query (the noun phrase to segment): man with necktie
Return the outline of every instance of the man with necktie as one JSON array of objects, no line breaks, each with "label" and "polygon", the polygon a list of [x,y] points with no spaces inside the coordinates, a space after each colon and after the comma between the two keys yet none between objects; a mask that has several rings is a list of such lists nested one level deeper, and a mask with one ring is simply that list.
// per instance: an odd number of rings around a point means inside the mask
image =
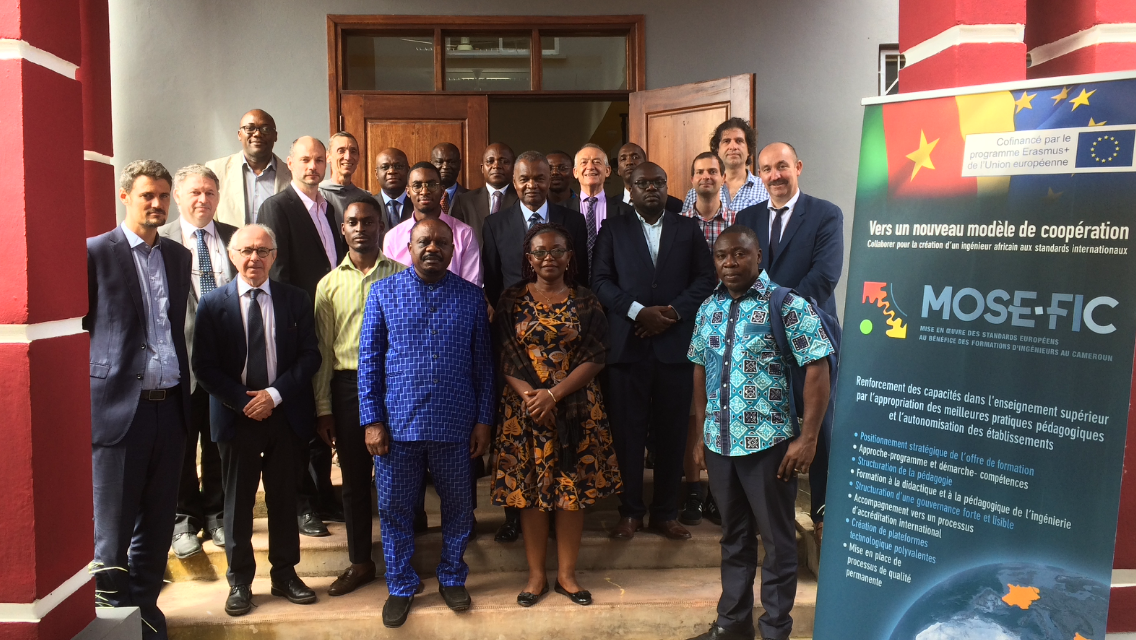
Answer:
[{"label": "man with necktie", "polygon": [[87,241],[89,310],[82,323],[90,336],[90,360],[94,518],[94,557],[90,568],[103,601],[113,607],[140,607],[143,638],[167,638],[165,617],[157,605],[172,535],[190,403],[190,377],[184,330],[187,303],[190,293],[190,252],[176,242],[158,236],[158,228],[166,222],[172,179],[161,163],[146,160],[129,163],[121,174],[119,196],[126,214],[121,226]]},{"label": "man with necktie", "polygon": [[462,158],[461,153],[457,146],[449,142],[443,142],[436,145],[431,151],[431,163],[437,168],[440,175],[443,192],[441,197],[440,206],[443,213],[450,215],[456,196],[469,191],[458,182],[462,168]]},{"label": "man with necktie", "polygon": [[631,207],[627,205],[617,196],[607,196],[604,191],[605,182],[612,172],[606,152],[598,145],[588,142],[576,154],[572,171],[580,186],[580,196],[569,203],[568,207],[584,215],[587,231],[587,261],[591,264],[595,243],[599,230],[607,218],[632,211]]},{"label": "man with necktie", "polygon": [[505,143],[493,143],[486,148],[481,165],[482,174],[485,182],[484,186],[457,196],[449,215],[467,224],[473,229],[479,246],[484,247],[483,236],[483,227],[487,218],[491,215],[510,208],[517,200],[517,195],[512,185],[515,157],[513,150]]},{"label": "man with necktie", "polygon": [[232,237],[228,253],[239,277],[203,297],[198,308],[193,364],[198,380],[210,395],[211,436],[218,445],[222,461],[225,504],[227,575],[230,591],[224,609],[231,616],[245,615],[253,608],[251,587],[255,574],[255,555],[252,547],[253,509],[259,484],[263,481],[268,517],[271,593],[297,604],[314,604],[317,595],[298,578],[294,568],[300,558],[298,522],[293,516],[296,511],[296,460],[307,461],[307,444],[315,433],[315,413],[312,379],[321,362],[314,325],[313,303],[303,290],[268,278],[278,249],[272,228],[257,223],[240,228]]},{"label": "man with necktie", "polygon": [[376,177],[380,187],[380,191],[376,199],[382,207],[385,218],[385,226],[387,230],[392,229],[411,214],[413,207],[408,199],[406,189],[410,164],[404,151],[396,148],[388,148],[381,151],[376,157],[375,166]]},{"label": "man with necktie", "polygon": [[[158,234],[191,250],[191,282],[184,330],[187,347],[191,358],[196,313],[200,297],[229,282],[234,276],[233,266],[226,256],[226,246],[236,228],[215,220],[214,216],[220,197],[219,181],[213,171],[202,165],[191,165],[176,171],[173,182],[173,196],[180,213],[179,219],[159,228]],[[190,413],[185,454],[183,461],[172,547],[178,559],[203,551],[197,536],[203,530],[216,546],[224,548],[222,472],[219,454],[209,435],[209,412],[208,393],[198,385],[190,369]],[[198,477],[198,455],[200,445],[201,473]]]},{"label": "man with necktie", "polygon": [[[273,280],[299,287],[313,300],[318,282],[338,264],[346,254],[346,245],[335,221],[337,216],[333,205],[320,193],[319,186],[326,173],[326,149],[316,137],[304,136],[294,142],[287,160],[293,179],[290,187],[265,201],[258,219],[275,233],[275,257],[270,269]],[[332,456],[330,448],[321,439],[312,438],[308,461],[297,460],[297,481],[300,485],[297,516],[301,534],[309,536],[329,536],[324,520],[343,521],[342,504],[335,496],[330,479]]]}]

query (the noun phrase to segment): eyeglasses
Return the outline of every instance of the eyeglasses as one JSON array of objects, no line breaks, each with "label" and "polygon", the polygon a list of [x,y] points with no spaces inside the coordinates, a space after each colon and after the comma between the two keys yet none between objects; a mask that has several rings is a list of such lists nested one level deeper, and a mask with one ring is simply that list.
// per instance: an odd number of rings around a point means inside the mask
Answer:
[{"label": "eyeglasses", "polygon": [[645,190],[652,186],[653,186],[657,189],[661,189],[665,187],[667,183],[667,178],[658,178],[653,180],[642,179],[636,180],[632,183],[635,187],[641,190]]},{"label": "eyeglasses", "polygon": [[250,258],[255,253],[259,258],[264,259],[275,252],[276,252],[276,248],[257,248],[247,247],[242,249],[236,250],[243,258]]},{"label": "eyeglasses", "polygon": [[246,135],[250,136],[258,132],[266,136],[270,135],[276,132],[276,128],[271,125],[253,126],[255,125],[244,125],[239,127]]},{"label": "eyeglasses", "polygon": [[565,256],[570,251],[567,249],[558,247],[551,250],[540,249],[529,251],[528,253],[539,260],[543,261],[547,256],[551,255],[555,259],[559,259]]},{"label": "eyeglasses", "polygon": [[428,182],[414,182],[409,184],[409,190],[416,193],[430,192],[438,189],[441,186],[439,181],[430,181]]}]

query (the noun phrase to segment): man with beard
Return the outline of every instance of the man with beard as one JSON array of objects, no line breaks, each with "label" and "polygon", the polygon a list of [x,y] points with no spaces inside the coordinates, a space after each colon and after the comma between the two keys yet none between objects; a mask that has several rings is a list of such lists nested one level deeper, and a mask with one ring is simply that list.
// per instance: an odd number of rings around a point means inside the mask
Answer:
[{"label": "man with beard", "polygon": [[206,162],[206,166],[216,174],[225,186],[215,217],[218,221],[236,227],[256,221],[260,207],[267,198],[285,189],[291,181],[292,177],[284,161],[273,153],[273,148],[279,136],[273,117],[261,109],[253,109],[242,116],[237,134],[242,146],[241,152]]},{"label": "man with beard", "polygon": [[171,541],[190,406],[190,375],[184,328],[190,289],[191,252],[169,238],[160,237],[157,230],[166,222],[171,190],[170,172],[153,160],[128,163],[120,177],[119,198],[127,212],[120,227],[87,240],[89,310],[82,323],[90,335],[92,458],[94,510],[94,557],[91,566],[99,592],[111,607],[140,607],[144,638],[167,638],[165,617],[157,605]]},{"label": "man with beard", "polygon": [[[510,208],[517,200],[517,194],[512,185],[515,156],[513,150],[505,143],[493,143],[486,148],[481,165],[485,186],[467,192],[456,198],[454,206],[449,215],[467,224],[473,229],[479,246],[484,247],[483,227],[487,218],[491,215]],[[491,298],[492,303],[497,302]]]},{"label": "man with beard", "polygon": [[376,568],[372,558],[372,515],[371,484],[373,461],[367,450],[359,420],[358,379],[359,340],[363,311],[360,301],[365,300],[374,284],[405,269],[403,265],[385,256],[379,247],[384,232],[382,215],[373,199],[369,199],[348,205],[341,230],[350,251],[340,264],[319,282],[315,300],[315,323],[322,364],[313,380],[317,420],[317,432],[323,441],[337,450],[343,477],[342,496],[346,525],[350,565],[327,590],[330,596],[345,595],[376,578]]},{"label": "man with beard", "polygon": [[460,150],[454,144],[447,142],[437,144],[432,150],[430,162],[438,169],[443,189],[440,204],[442,212],[449,215],[454,204],[455,198],[468,190],[458,182],[462,167],[462,158]]},{"label": "man with beard", "polygon": [[[293,142],[287,161],[294,179],[289,188],[265,201],[259,219],[276,234],[276,255],[271,267],[272,280],[299,287],[309,296],[309,302],[314,298],[318,282],[340,262],[346,253],[346,245],[341,234],[335,232],[335,208],[320,194],[319,185],[326,173],[326,149],[318,139],[306,135]],[[320,438],[312,438],[310,445],[310,472],[308,459],[297,459],[297,481],[300,485],[297,503],[300,533],[309,536],[329,536],[324,520],[342,520],[341,506],[335,498],[330,479],[331,451]]]},{"label": "man with beard", "polygon": [[440,595],[453,611],[467,611],[472,601],[464,586],[469,569],[463,558],[474,516],[469,486],[471,459],[487,453],[496,399],[487,309],[480,288],[447,271],[453,252],[453,231],[439,219],[428,217],[416,222],[409,239],[413,267],[373,285],[365,306],[359,349],[360,422],[365,426],[365,442],[375,461],[383,551],[389,597],[383,609],[383,625],[396,628],[405,622],[414,597],[424,586],[410,563],[414,550],[413,523],[415,506],[422,491],[424,471],[428,466],[441,501],[443,548],[437,571]]},{"label": "man with beard", "polygon": [[342,131],[330,136],[326,160],[331,172],[330,178],[319,185],[320,192],[331,204],[335,212],[336,230],[343,224],[343,217],[348,205],[365,197],[369,198],[371,194],[353,183],[353,179],[360,157],[359,144],[351,132]]}]

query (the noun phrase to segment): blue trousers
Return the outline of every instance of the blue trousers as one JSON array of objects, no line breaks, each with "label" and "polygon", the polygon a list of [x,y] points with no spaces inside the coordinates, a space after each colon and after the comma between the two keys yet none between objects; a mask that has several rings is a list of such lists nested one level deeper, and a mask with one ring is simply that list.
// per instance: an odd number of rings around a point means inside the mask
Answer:
[{"label": "blue trousers", "polygon": [[96,575],[96,587],[109,604],[117,607],[138,606],[143,620],[143,635],[147,638],[167,638],[165,618],[156,603],[162,586],[174,524],[180,477],[186,442],[186,431],[180,393],[176,389],[167,400],[158,402],[141,399],[131,425],[122,441],[110,446],[94,445],[92,451],[93,471],[95,543],[94,561],[102,566]]},{"label": "blue trousers", "polygon": [[441,586],[463,586],[470,570],[463,558],[472,526],[473,510],[470,488],[471,462],[468,443],[417,441],[402,442],[394,441],[387,456],[374,456],[382,543],[386,570],[385,577],[390,595],[411,596],[421,581],[410,562],[415,548],[413,523],[415,508],[423,488],[425,469],[430,469],[441,503],[443,546],[437,575]]}]

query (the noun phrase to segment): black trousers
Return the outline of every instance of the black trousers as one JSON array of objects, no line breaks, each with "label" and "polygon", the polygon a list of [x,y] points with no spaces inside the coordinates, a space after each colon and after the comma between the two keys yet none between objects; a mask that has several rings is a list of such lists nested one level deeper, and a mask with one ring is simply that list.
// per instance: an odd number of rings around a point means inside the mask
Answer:
[{"label": "black trousers", "polygon": [[654,493],[650,507],[651,520],[658,522],[677,519],[679,493],[683,475],[683,462],[687,436],[687,426],[693,387],[693,365],[689,363],[660,363],[652,353],[646,360],[631,364],[616,364],[607,366],[609,394],[605,394],[611,422],[613,441],[624,485],[620,496],[622,517],[644,518],[648,511],[643,496],[643,478],[645,446],[649,429],[655,433]]},{"label": "black trousers", "polygon": [[339,370],[334,372],[331,383],[332,409],[335,427],[336,443],[342,475],[342,496],[350,561],[356,565],[372,561],[373,514],[375,506],[371,491],[374,460],[366,448],[364,432],[359,422],[358,379],[356,370]]},{"label": "black trousers", "polygon": [[251,584],[255,575],[255,559],[251,541],[253,524],[253,512],[258,486],[263,478],[269,530],[269,560],[271,564],[271,577],[274,582],[281,582],[296,576],[294,567],[300,560],[299,530],[296,515],[296,495],[295,458],[306,455],[305,444],[290,427],[279,411],[259,423],[242,415],[237,418],[235,437],[230,440],[218,443],[223,469],[225,504],[227,575],[230,586]]},{"label": "black trousers", "polygon": [[[209,418],[209,394],[199,385],[190,397],[190,416],[178,495],[174,532],[175,536],[182,533],[196,534],[203,530],[208,533],[223,526],[224,497],[223,493],[221,460],[217,445],[211,440]],[[201,478],[198,477],[197,454],[199,445],[201,453]]]},{"label": "black trousers", "polygon": [[94,561],[102,566],[95,575],[97,588],[111,605],[116,607],[135,606],[140,608],[145,638],[167,638],[165,617],[156,604],[163,582],[173,527],[179,481],[186,439],[181,392],[176,386],[165,401],[141,400],[126,436],[114,446],[92,446],[94,515]]},{"label": "black trousers", "polygon": [[330,476],[333,456],[331,448],[317,436],[304,444],[305,453],[296,459],[296,470],[298,483],[297,490],[297,516],[311,512],[324,513],[330,512],[336,501]]},{"label": "black trousers", "polygon": [[746,456],[723,456],[706,449],[706,465],[710,486],[722,516],[722,556],[721,571],[722,593],[717,609],[719,626],[753,638],[754,581],[758,567],[758,533],[766,553],[761,565],[761,603],[765,611],[758,621],[761,639],[786,640],[792,629],[791,611],[793,607],[797,584],[798,557],[795,526],[795,500],[798,482],[795,478],[787,482],[777,479],[777,471],[789,443],[785,441],[769,449]]}]

